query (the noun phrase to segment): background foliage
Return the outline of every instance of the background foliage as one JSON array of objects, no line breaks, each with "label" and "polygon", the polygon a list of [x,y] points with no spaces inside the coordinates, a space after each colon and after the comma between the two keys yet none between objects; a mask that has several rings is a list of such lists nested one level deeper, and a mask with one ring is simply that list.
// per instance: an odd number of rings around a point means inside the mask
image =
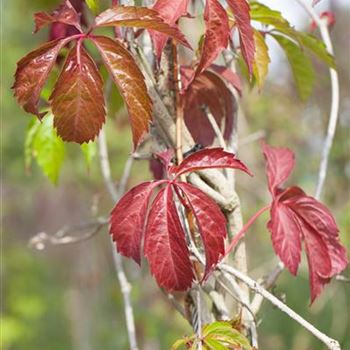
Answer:
[{"label": "background foliage", "polygon": [[[96,159],[88,168],[78,145],[69,145],[66,149],[65,159],[58,187],[52,186],[35,165],[26,177],[24,151],[25,130],[32,121],[16,104],[9,88],[12,84],[16,61],[46,39],[45,31],[34,37],[28,28],[33,28],[32,13],[55,7],[58,1],[4,1],[3,10],[4,14],[2,63],[3,77],[1,85],[3,126],[2,140],[3,170],[3,268],[1,272],[3,276],[2,345],[4,349],[71,349],[78,350],[127,348],[127,343],[121,297],[112,266],[110,248],[106,229],[92,240],[79,245],[35,251],[28,248],[27,243],[32,235],[41,231],[53,233],[63,226],[81,222],[94,215],[107,215],[112,205],[104,190]],[[314,190],[321,144],[327,122],[329,103],[329,85],[327,68],[318,62],[315,92],[307,103],[301,102],[297,96],[286,64],[280,61],[274,68],[261,95],[255,90],[245,91],[240,129],[241,139],[252,132],[264,130],[269,143],[276,145],[287,145],[295,151],[297,156],[297,168],[292,182],[297,182],[311,194]],[[350,89],[348,31],[349,8],[341,8],[335,0],[332,7],[338,21],[332,32],[336,54],[342,92],[340,120],[332,153],[324,200],[332,208],[341,229],[343,242],[350,247],[350,198],[349,194],[350,162],[349,158],[350,100],[347,93]],[[297,279],[284,272],[275,290],[276,294],[286,298],[287,303],[299,313],[331,336],[340,340],[343,349],[350,348],[349,285],[334,281],[310,309],[307,270],[304,262],[301,275]],[[137,329],[142,349],[167,349],[174,340],[190,330],[184,321],[173,310],[148,274],[137,270],[133,262],[127,262],[127,269],[134,286],[133,292],[136,314]],[[262,349],[321,349],[321,345],[291,320],[266,303],[261,313],[260,342]],[[240,155],[256,175],[254,183],[239,174],[238,190],[243,199],[243,211],[247,217],[268,200],[263,169],[263,160],[257,143],[243,144],[240,149]],[[119,178],[131,146],[127,117],[119,96],[114,90],[115,101],[110,111],[108,133],[114,177]],[[248,236],[250,273],[254,278],[275,265],[269,236],[264,224],[264,219],[260,219]],[[130,186],[144,180],[148,175],[148,165],[141,161],[134,165]],[[184,20],[184,33],[188,29]]]}]

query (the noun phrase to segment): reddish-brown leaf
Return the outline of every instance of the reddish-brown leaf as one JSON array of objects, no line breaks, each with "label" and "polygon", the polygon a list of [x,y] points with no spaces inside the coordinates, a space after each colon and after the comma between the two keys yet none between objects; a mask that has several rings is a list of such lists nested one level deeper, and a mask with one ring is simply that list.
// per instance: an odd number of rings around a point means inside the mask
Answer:
[{"label": "reddish-brown leaf", "polygon": [[124,256],[132,258],[139,266],[141,262],[141,244],[143,237],[143,232],[145,227],[146,221],[147,210],[151,195],[155,188],[163,182],[146,182],[134,187],[123,196],[111,212],[110,221],[110,232],[116,245],[118,252]]},{"label": "reddish-brown leaf", "polygon": [[69,0],[64,0],[66,1],[62,4],[54,11],[50,14],[46,12],[39,12],[34,14],[35,26],[34,33],[38,32],[44,26],[52,23],[57,22],[73,26],[78,29],[78,31],[82,32],[80,25],[80,17],[72,5]]},{"label": "reddish-brown leaf", "polygon": [[[171,0],[157,0],[153,6],[153,10],[157,11],[162,19],[171,26],[174,26],[180,17],[186,15],[188,6],[189,0],[179,0],[175,1]],[[151,37],[156,55],[159,61],[165,45],[168,39],[168,35],[163,34],[156,31],[150,30],[149,32]]]},{"label": "reddish-brown leaf", "polygon": [[108,70],[123,96],[128,109],[130,122],[133,136],[134,148],[141,141],[143,136],[148,132],[150,123],[152,119],[152,103],[147,91],[142,73],[136,64],[132,56],[126,48],[119,42],[104,36],[95,36],[93,41],[97,47]]},{"label": "reddish-brown leaf", "polygon": [[255,54],[255,50],[254,33],[251,24],[249,3],[245,0],[227,0],[228,5],[231,7],[239,34],[241,51],[244,59],[247,65],[250,76],[253,72],[253,66]]},{"label": "reddish-brown leaf", "polygon": [[247,167],[231,153],[225,151],[221,148],[214,148],[210,149],[204,149],[194,153],[189,156],[182,161],[179,166],[174,166],[170,167],[169,172],[174,174],[176,178],[185,173],[199,170],[203,169],[218,168],[231,168],[241,170],[245,172],[250,175],[252,174]]},{"label": "reddish-brown leaf", "polygon": [[[198,76],[190,84],[190,81],[194,75],[193,69],[183,68],[182,73],[184,84],[188,88],[184,92],[184,116],[186,125],[195,141],[205,146],[211,145],[216,135],[206,115],[205,107],[209,110],[215,119],[217,125],[221,128],[224,122],[224,138],[228,139],[232,132],[235,110],[235,98],[224,80],[220,76],[213,72],[207,70]],[[199,129],[198,125],[202,126]]]},{"label": "reddish-brown leaf", "polygon": [[266,160],[266,172],[268,180],[270,193],[274,194],[279,187],[285,182],[290,175],[295,165],[295,159],[294,154],[290,149],[284,148],[270,147],[267,143],[262,143],[262,148],[264,156]]},{"label": "reddish-brown leaf", "polygon": [[124,26],[142,28],[159,32],[168,35],[180,43],[189,48],[192,48],[184,36],[179,30],[177,26],[170,25],[163,20],[157,11],[145,7],[123,6],[114,6],[114,7],[105,11],[95,18],[95,26],[99,27],[112,26]]},{"label": "reddish-brown leaf", "polygon": [[19,104],[23,107],[26,112],[35,114],[41,119],[46,113],[39,113],[38,109],[38,105],[41,91],[48,77],[48,76],[54,65],[59,52],[62,48],[70,39],[62,40],[59,39],[46,43],[37,49],[31,52],[20,60],[17,64],[17,69],[15,75],[15,81],[13,87],[15,96]]},{"label": "reddish-brown leaf", "polygon": [[204,37],[204,41],[201,50],[201,55],[199,64],[196,70],[196,75],[198,75],[211,65],[223,49],[227,48],[230,32],[228,17],[226,11],[222,6],[218,0],[207,0],[205,7],[204,17],[206,28]]},{"label": "reddish-brown leaf", "polygon": [[105,120],[105,106],[103,92],[103,82],[96,66],[94,62],[83,47],[78,43],[70,52],[50,98],[52,109],[54,116],[54,125],[63,140],[81,143],[87,142],[94,139],[98,134]]},{"label": "reddish-brown leaf", "polygon": [[227,235],[226,222],[225,217],[216,203],[204,193],[192,185],[182,182],[176,182],[174,185],[182,191],[195,218],[205,251],[206,265],[203,280],[204,280],[216,265],[224,254],[225,251],[224,246],[224,241]]},{"label": "reddish-brown leaf", "polygon": [[185,238],[185,234],[180,221],[174,201],[172,189],[170,184],[160,191],[154,201],[149,216],[145,236],[144,252],[149,262],[151,271],[160,286],[168,290],[175,290],[182,291],[190,288],[194,277]]},{"label": "reddish-brown leaf", "polygon": [[309,269],[311,297],[311,303],[318,296],[330,278],[344,270],[348,263],[346,251],[339,241],[338,229],[335,221],[329,210],[322,204],[312,197],[308,196],[298,187],[291,187],[284,190],[279,187],[288,177],[294,166],[294,154],[289,150],[282,148],[273,148],[263,143],[263,150],[267,164],[266,170],[269,182],[269,188],[273,198],[271,209],[271,218],[267,226],[271,232],[272,240],[275,251],[292,274],[296,274],[300,261],[301,247],[301,241],[304,240]]}]

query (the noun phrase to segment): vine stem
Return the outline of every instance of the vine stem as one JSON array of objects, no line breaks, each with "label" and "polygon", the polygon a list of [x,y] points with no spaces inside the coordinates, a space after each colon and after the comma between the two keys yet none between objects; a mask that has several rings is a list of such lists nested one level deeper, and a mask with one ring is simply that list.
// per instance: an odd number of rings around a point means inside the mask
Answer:
[{"label": "vine stem", "polygon": [[315,327],[290,308],[280,300],[264,288],[258,283],[254,280],[240,271],[232,267],[225,264],[221,264],[218,268],[240,280],[248,286],[252,290],[257,293],[261,295],[284,313],[297,322],[304,328],[325,344],[329,349],[334,350],[341,350],[339,343],[336,340],[329,337],[325,334],[320,331]]},{"label": "vine stem", "polygon": [[246,232],[259,216],[269,209],[270,209],[270,205],[268,205],[262,208],[254,214],[242,228],[233,238],[231,242],[227,248],[226,249],[225,256],[227,256],[236,246],[241,239],[242,239]]},{"label": "vine stem", "polygon": [[[340,97],[338,72],[333,68],[329,68],[331,84],[331,105],[327,133],[323,146],[319,170],[318,176],[318,180],[315,195],[315,199],[320,199],[324,186],[327,173],[328,164],[330,152],[331,150],[336,129],[339,112]],[[334,54],[333,46],[328,28],[327,20],[320,17],[315,11],[311,4],[306,1],[308,0],[296,0],[306,11],[319,28],[322,39],[328,52],[332,55]]]},{"label": "vine stem", "polygon": [[180,164],[183,159],[183,155],[182,136],[183,128],[182,126],[184,121],[182,104],[180,92],[180,75],[178,61],[177,44],[174,42],[172,42],[173,68],[174,81],[175,93],[175,98],[176,120],[176,149],[177,163]]},{"label": "vine stem", "polygon": [[[133,309],[131,301],[131,286],[127,279],[124,269],[121,256],[117,252],[115,246],[112,240],[111,241],[114,263],[124,302],[124,310],[129,342],[131,350],[138,350]],[[118,192],[112,180],[106,139],[105,130],[103,127],[98,138],[100,165],[105,184],[111,198],[116,203],[120,197],[120,193],[125,192],[120,187]]]}]

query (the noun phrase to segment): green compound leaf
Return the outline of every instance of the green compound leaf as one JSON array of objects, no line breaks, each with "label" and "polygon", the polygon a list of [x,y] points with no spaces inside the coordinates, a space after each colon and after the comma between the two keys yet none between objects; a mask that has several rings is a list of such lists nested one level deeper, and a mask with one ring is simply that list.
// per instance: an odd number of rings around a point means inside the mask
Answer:
[{"label": "green compound leaf", "polygon": [[[202,346],[203,350],[217,350],[234,349],[238,348],[244,350],[253,350],[247,338],[241,334],[238,330],[234,328],[232,322],[227,322],[221,321],[219,322],[215,322],[204,326],[202,330]],[[174,343],[171,349],[176,350],[182,347],[186,346],[186,349],[196,349],[200,341],[195,334],[194,336],[184,338],[179,340]]]},{"label": "green compound leaf", "polygon": [[50,180],[53,184],[57,184],[59,174],[64,158],[65,149],[63,141],[57,135],[56,131],[53,127],[53,115],[50,113],[40,121],[36,118],[31,122],[27,131],[25,142],[25,165],[27,170],[29,170],[31,166],[33,158],[35,158],[37,163],[43,172]]},{"label": "green compound leaf", "polygon": [[311,61],[309,57],[305,55],[305,52],[296,43],[285,37],[277,34],[272,34],[272,37],[277,41],[284,51],[290,64],[295,82],[299,95],[301,99],[305,100],[309,97],[312,92],[315,75],[314,69]]}]

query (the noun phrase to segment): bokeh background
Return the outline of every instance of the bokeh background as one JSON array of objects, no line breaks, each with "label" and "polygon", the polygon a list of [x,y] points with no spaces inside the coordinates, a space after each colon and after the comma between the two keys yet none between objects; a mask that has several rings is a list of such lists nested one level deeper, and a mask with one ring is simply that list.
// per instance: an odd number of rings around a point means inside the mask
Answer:
[{"label": "bokeh background", "polygon": [[[121,294],[114,271],[108,234],[106,228],[89,241],[76,245],[60,247],[48,247],[40,252],[27,246],[29,239],[38,232],[54,233],[63,226],[78,224],[99,215],[106,215],[113,205],[104,189],[97,158],[88,169],[78,145],[68,145],[65,160],[58,185],[54,187],[34,164],[30,174],[25,171],[23,148],[26,128],[32,117],[24,113],[15,103],[10,88],[12,84],[16,61],[47,38],[47,31],[32,36],[32,13],[42,10],[50,10],[58,4],[57,0],[2,0],[2,78],[1,83],[2,105],[2,242],[2,287],[1,344],[3,350],[97,350],[128,349]],[[290,183],[298,183],[310,194],[314,193],[323,137],[326,128],[330,101],[330,86],[327,68],[316,61],[317,79],[313,95],[306,103],[297,97],[285,57],[277,48],[271,47],[272,60],[270,78],[262,92],[246,88],[242,103],[244,112],[240,120],[240,136],[243,140],[246,136],[258,131],[265,132],[267,141],[275,145],[288,146],[296,152],[298,163]],[[350,10],[348,1],[324,1],[320,8],[330,8],[335,14],[337,22],[332,31],[341,85],[340,119],[331,156],[324,197],[324,201],[332,210],[337,219],[344,244],[349,248],[350,242],[350,156],[350,56],[349,26]],[[340,341],[343,349],[350,349],[350,284],[333,281],[315,303],[310,307],[307,269],[304,260],[299,275],[296,279],[284,271],[274,291],[290,306],[321,330]],[[126,261],[125,266],[133,286],[132,295],[135,311],[138,339],[143,350],[169,349],[173,341],[190,331],[188,325],[176,313],[150,277],[146,266],[141,270],[132,262]],[[259,338],[261,349],[284,350],[323,349],[322,345],[308,333],[266,302],[259,316]],[[251,180],[238,176],[238,190],[242,200],[243,211],[246,218],[268,201],[263,159],[257,142],[242,144],[239,155],[257,175]],[[115,92],[115,102],[108,119],[108,138],[114,180],[118,181],[131,148],[127,116],[118,96]],[[272,269],[277,261],[273,253],[269,235],[265,227],[266,215],[250,231],[247,238],[250,276],[260,277]],[[288,19],[299,28],[308,28],[309,21],[292,0],[276,1],[265,1],[274,8],[283,10]],[[151,177],[145,160],[134,164],[128,187]]]}]

